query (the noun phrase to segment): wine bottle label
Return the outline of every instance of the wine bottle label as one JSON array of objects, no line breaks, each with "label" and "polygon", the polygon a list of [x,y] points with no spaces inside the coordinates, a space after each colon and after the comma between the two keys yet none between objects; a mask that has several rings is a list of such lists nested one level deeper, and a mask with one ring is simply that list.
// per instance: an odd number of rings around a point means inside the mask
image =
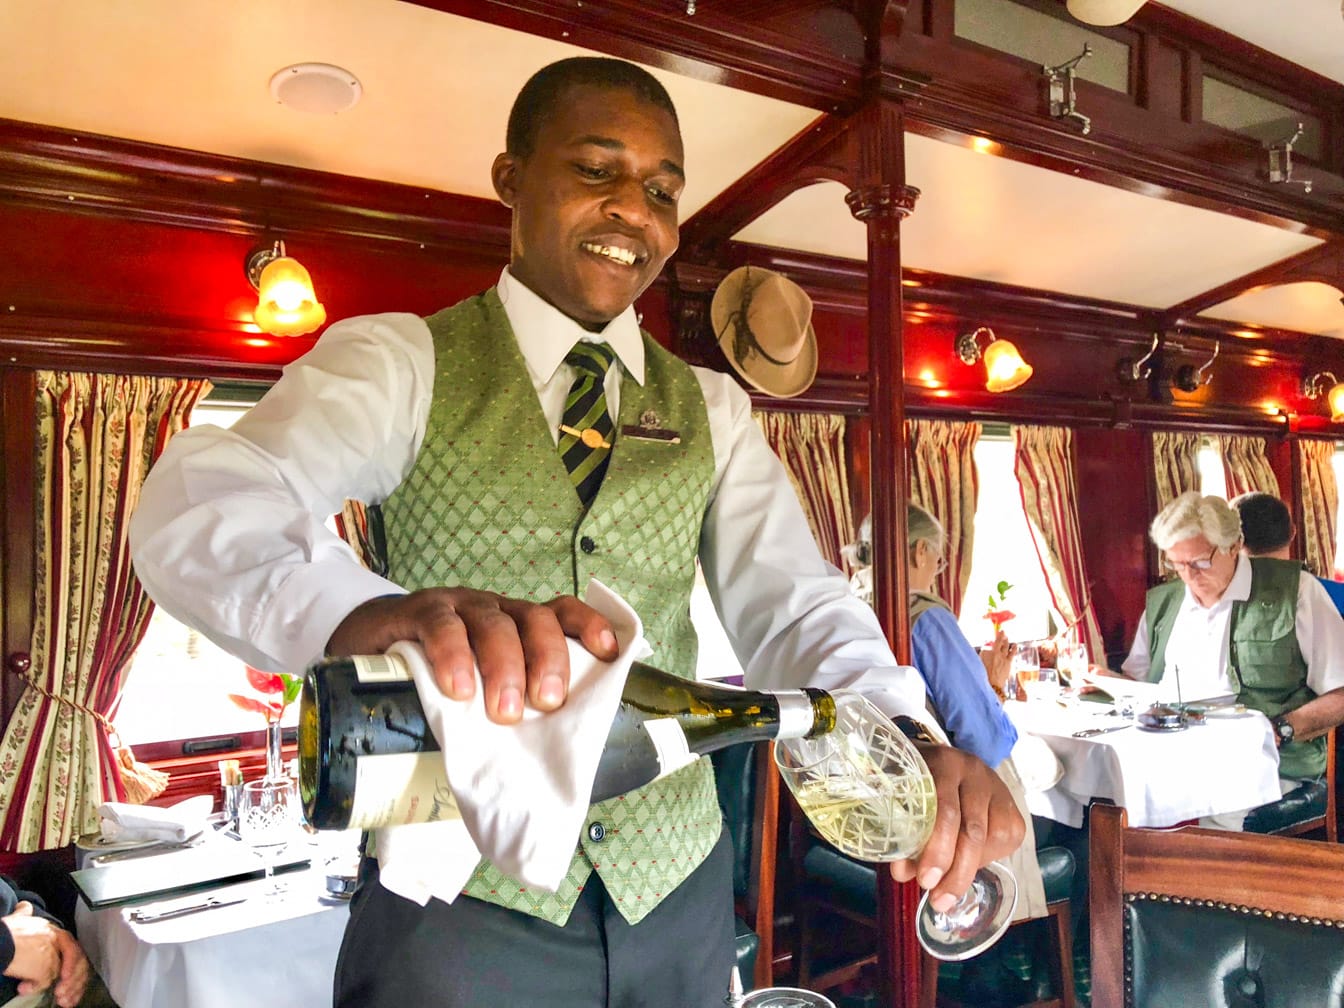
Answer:
[{"label": "wine bottle label", "polygon": [[401,657],[395,654],[372,655],[351,656],[350,660],[355,669],[357,680],[363,684],[383,682],[405,682],[413,679],[409,668]]},{"label": "wine bottle label", "polygon": [[698,758],[698,754],[691,752],[683,729],[675,718],[655,718],[642,722],[643,726],[653,742],[658,758],[660,768],[659,777],[664,776],[684,767]]},{"label": "wine bottle label", "polygon": [[448,781],[442,755],[438,752],[361,756],[356,763],[356,777],[349,827],[363,829],[461,818]]},{"label": "wine bottle label", "polygon": [[779,705],[780,727],[777,737],[781,739],[800,738],[807,736],[813,729],[815,716],[812,702],[807,693],[801,690],[783,690],[779,691],[766,691],[775,697]]}]

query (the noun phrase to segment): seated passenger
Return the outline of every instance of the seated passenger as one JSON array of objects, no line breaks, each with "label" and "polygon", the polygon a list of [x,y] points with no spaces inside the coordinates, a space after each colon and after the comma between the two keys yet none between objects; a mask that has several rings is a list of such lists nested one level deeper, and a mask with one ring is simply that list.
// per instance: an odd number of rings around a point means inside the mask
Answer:
[{"label": "seated passenger", "polygon": [[1009,668],[1008,643],[1001,630],[984,662],[961,631],[950,607],[931,591],[935,578],[943,568],[944,532],[936,518],[911,501],[907,504],[908,582],[910,593],[911,660],[924,679],[932,710],[954,746],[974,754],[995,770],[1007,785],[1029,827],[1020,848],[1004,860],[1018,878],[1019,890],[1015,920],[1043,916],[1047,911],[1040,870],[1035,857],[1036,844],[1023,786],[1009,755],[1019,735],[1003,709],[1000,698]]},{"label": "seated passenger", "polygon": [[[1264,556],[1276,559],[1292,560],[1290,545],[1296,531],[1288,507],[1279,498],[1267,493],[1256,491],[1239,495],[1230,502],[1240,515],[1243,538],[1243,552],[1252,557]],[[1316,576],[1338,610],[1344,616],[1344,583]]]},{"label": "seated passenger", "polygon": [[[1163,508],[1151,524],[1150,536],[1162,553],[1165,568],[1179,576],[1150,590],[1132,648],[1121,670],[1137,680],[1168,683],[1186,700],[1230,694],[1271,719],[1279,749],[1279,775],[1283,793],[1325,772],[1325,733],[1344,721],[1344,624],[1318,580],[1293,561],[1240,555],[1242,535],[1239,512],[1220,498],[1188,491]],[[1245,810],[1207,818],[1204,826],[1241,830]]]},{"label": "seated passenger", "polygon": [[40,897],[18,889],[5,877],[0,877],[0,953],[4,979],[0,979],[0,1007],[20,998],[19,1004],[50,1004],[36,995],[50,990],[53,1001],[60,1008],[73,1008],[81,1002],[90,978],[90,965],[77,941],[45,908]]}]

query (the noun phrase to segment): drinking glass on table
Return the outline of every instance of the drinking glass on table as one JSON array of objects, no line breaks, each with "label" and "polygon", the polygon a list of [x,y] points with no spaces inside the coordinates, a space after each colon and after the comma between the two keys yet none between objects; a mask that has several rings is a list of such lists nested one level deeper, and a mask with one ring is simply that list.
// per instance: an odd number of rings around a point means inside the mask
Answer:
[{"label": "drinking glass on table", "polygon": [[1060,683],[1057,668],[1041,667],[1036,670],[1035,678],[1027,684],[1027,700],[1032,701],[1054,702],[1059,699],[1060,693]]},{"label": "drinking glass on table", "polygon": [[1024,699],[1029,696],[1033,685],[1039,677],[1040,669],[1039,649],[1034,641],[1013,644],[1010,667],[1010,674],[1017,684],[1018,699]]},{"label": "drinking glass on table", "polygon": [[[899,728],[859,694],[839,690],[834,695],[837,710],[836,729],[817,737],[776,741],[775,761],[790,791],[821,836],[846,855],[866,862],[885,862],[917,857],[929,840],[936,815],[935,784],[920,754]],[[917,910],[917,934],[923,947],[935,958],[957,961],[974,956],[998,939],[1009,924],[1016,901],[1017,885],[1010,871],[995,861],[979,870],[960,901],[943,914],[931,909],[926,891]]]},{"label": "drinking glass on table", "polygon": [[297,837],[299,828],[299,804],[297,791],[292,781],[281,778],[267,778],[244,784],[239,821],[239,833],[242,841],[248,845],[263,859],[267,884],[264,894],[268,899],[276,899],[285,892],[285,887],[274,878],[274,868],[290,843]]}]

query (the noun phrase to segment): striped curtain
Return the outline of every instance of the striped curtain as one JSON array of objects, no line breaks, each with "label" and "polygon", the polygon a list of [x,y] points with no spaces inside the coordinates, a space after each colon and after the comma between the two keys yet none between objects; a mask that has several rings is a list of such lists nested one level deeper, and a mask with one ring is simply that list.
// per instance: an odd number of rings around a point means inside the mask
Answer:
[{"label": "striped curtain", "polygon": [[1182,493],[1199,489],[1197,458],[1200,435],[1173,431],[1157,431],[1152,434],[1152,446],[1157,508],[1155,513],[1159,512],[1168,504]]},{"label": "striped curtain", "polygon": [[769,445],[782,462],[798,497],[821,553],[829,562],[842,569],[849,567],[841,552],[843,546],[855,540],[855,530],[848,487],[845,442],[845,418],[840,415],[759,411],[752,414]]},{"label": "striped curtain", "polygon": [[1303,536],[1306,568],[1318,576],[1329,579],[1334,578],[1334,561],[1337,545],[1337,531],[1338,489],[1333,462],[1336,446],[1334,442],[1315,440],[1297,441],[1301,492],[1300,497],[1303,520]]},{"label": "striped curtain", "polygon": [[1053,603],[1068,625],[1077,627],[1078,637],[1095,661],[1106,655],[1104,642],[1096,619],[1082,553],[1077,501],[1073,432],[1059,427],[1014,426],[1015,472],[1021,486],[1023,505]]},{"label": "striped curtain", "polygon": [[1264,437],[1240,435],[1219,435],[1216,440],[1222,458],[1227,484],[1227,495],[1229,500],[1243,493],[1258,491],[1280,496],[1280,490],[1277,478],[1267,459]]},{"label": "striped curtain", "polygon": [[209,382],[41,371],[36,374],[37,404],[34,622],[26,684],[0,742],[0,850],[23,853],[62,847],[98,827],[97,806],[105,800],[126,798],[117,757],[110,742],[108,714],[119,695],[121,674],[145,631],[153,606],[132,571],[126,529],[147,472],[171,436],[186,426],[190,411],[209,388]]},{"label": "striped curtain", "polygon": [[907,452],[910,467],[909,482],[911,499],[933,515],[943,526],[946,536],[944,556],[948,566],[934,583],[935,592],[958,613],[970,575],[979,480],[973,454],[982,426],[973,422],[955,422],[939,420],[911,419],[906,422]]}]

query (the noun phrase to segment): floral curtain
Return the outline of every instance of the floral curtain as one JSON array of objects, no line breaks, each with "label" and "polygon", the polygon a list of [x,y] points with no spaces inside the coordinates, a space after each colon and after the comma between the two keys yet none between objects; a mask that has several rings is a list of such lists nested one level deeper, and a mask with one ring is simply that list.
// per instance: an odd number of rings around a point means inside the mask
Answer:
[{"label": "floral curtain", "polygon": [[1336,519],[1338,506],[1338,488],[1333,463],[1335,442],[1315,440],[1301,440],[1297,442],[1299,451],[1300,496],[1303,520],[1303,538],[1306,568],[1321,578],[1333,578],[1337,539]]},{"label": "floral curtain", "polygon": [[1258,491],[1279,496],[1280,490],[1277,478],[1267,459],[1264,438],[1244,435],[1219,435],[1216,440],[1222,458],[1227,484],[1227,495],[1229,500],[1243,493]]},{"label": "floral curtain", "polygon": [[1023,505],[1053,603],[1068,625],[1076,626],[1078,637],[1094,660],[1101,660],[1106,652],[1094,611],[1082,553],[1077,501],[1073,432],[1065,427],[1014,426],[1015,472],[1021,487]]},{"label": "floral curtain", "polygon": [[149,468],[171,436],[184,428],[191,410],[210,385],[203,381],[40,371],[36,376],[37,398],[34,622],[26,684],[0,743],[0,849],[22,853],[61,847],[98,828],[97,806],[105,800],[125,797],[107,718],[119,694],[121,672],[145,631],[153,606],[131,569],[126,527]]},{"label": "floral curtain", "polygon": [[845,445],[845,419],[842,415],[761,411],[752,413],[769,445],[783,463],[799,499],[822,555],[831,563],[845,570],[849,565],[842,555],[842,547],[854,541],[855,531],[848,487]]},{"label": "floral curtain", "polygon": [[1157,431],[1152,434],[1152,445],[1157,507],[1155,513],[1160,511],[1182,493],[1199,489],[1197,458],[1200,435],[1173,431]]},{"label": "floral curtain", "polygon": [[907,452],[910,468],[910,498],[931,513],[943,526],[946,536],[944,555],[947,565],[936,581],[934,591],[958,613],[970,575],[979,479],[972,453],[982,431],[979,423],[913,419],[906,422]]}]

